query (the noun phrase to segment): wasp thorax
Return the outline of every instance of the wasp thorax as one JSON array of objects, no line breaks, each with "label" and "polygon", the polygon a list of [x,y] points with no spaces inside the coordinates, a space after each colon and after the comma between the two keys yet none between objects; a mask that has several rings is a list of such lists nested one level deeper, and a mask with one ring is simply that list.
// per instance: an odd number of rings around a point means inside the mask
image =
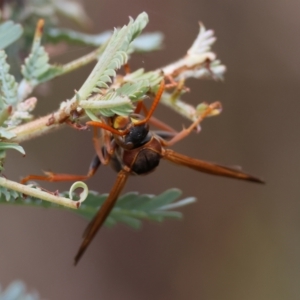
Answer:
[{"label": "wasp thorax", "polygon": [[149,131],[149,127],[148,124],[140,124],[142,125],[132,126],[130,129],[128,133],[124,138],[126,144],[133,144],[133,146],[134,148],[142,146],[145,143],[149,140],[148,135]]}]

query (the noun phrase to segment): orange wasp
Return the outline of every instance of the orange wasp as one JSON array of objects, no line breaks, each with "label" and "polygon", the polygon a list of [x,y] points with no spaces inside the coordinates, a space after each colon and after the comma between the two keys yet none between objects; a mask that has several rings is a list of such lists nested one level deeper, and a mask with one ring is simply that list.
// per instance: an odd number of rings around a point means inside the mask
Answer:
[{"label": "orange wasp", "polygon": [[55,181],[76,180],[84,180],[92,177],[101,164],[105,165],[110,164],[118,173],[117,178],[106,200],[97,213],[84,232],[83,241],[75,257],[75,263],[76,265],[105,221],[111,211],[127,181],[128,175],[143,175],[152,172],[159,165],[160,159],[165,159],[179,165],[185,166],[198,171],[220,176],[222,176],[259,183],[264,183],[261,179],[245,173],[239,170],[200,160],[183,155],[166,148],[181,140],[191,133],[198,125],[201,121],[215,109],[221,107],[218,102],[209,105],[205,111],[187,128],[177,133],[166,125],[162,125],[167,131],[156,132],[149,130],[149,124],[153,119],[152,115],[160,99],[165,87],[164,81],[162,81],[159,88],[152,105],[145,117],[137,113],[140,108],[136,109],[136,112],[127,116],[101,117],[102,122],[92,121],[87,122],[86,125],[103,129],[103,136],[104,146],[100,147],[96,128],[94,136],[94,143],[97,154],[91,164],[87,175],[82,176],[78,175],[49,173],[45,176],[30,175],[23,179],[22,184],[32,179],[37,180]]}]

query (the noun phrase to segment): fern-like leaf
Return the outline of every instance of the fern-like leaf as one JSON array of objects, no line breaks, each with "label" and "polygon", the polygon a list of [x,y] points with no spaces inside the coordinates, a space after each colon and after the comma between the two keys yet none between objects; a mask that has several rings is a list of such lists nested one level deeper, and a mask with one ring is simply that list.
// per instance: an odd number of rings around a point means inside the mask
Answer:
[{"label": "fern-like leaf", "polygon": [[[140,228],[142,220],[149,220],[159,222],[163,221],[166,218],[175,218],[177,219],[182,217],[181,213],[177,211],[172,211],[174,205],[178,204],[178,207],[183,200],[187,204],[194,202],[196,198],[189,198],[179,201],[175,201],[181,196],[181,191],[177,189],[170,189],[157,196],[149,195],[142,195],[132,192],[121,196],[115,205],[111,213],[104,224],[107,226],[112,226],[120,222],[134,228]],[[90,219],[94,216],[96,212],[106,199],[108,195],[100,195],[96,193],[90,193],[87,199],[77,211],[80,214]],[[166,210],[166,205],[169,205],[168,210]]]},{"label": "fern-like leaf", "polygon": [[32,82],[33,85],[35,85],[39,82],[39,78],[43,75],[49,70],[50,66],[49,61],[49,57],[45,50],[43,46],[39,45],[32,48],[32,50],[28,57],[25,60],[24,64],[21,69],[22,74],[27,81]]},{"label": "fern-like leaf", "polygon": [[146,13],[143,13],[138,16],[136,20],[131,19],[128,25],[123,26],[121,29],[116,29],[110,39],[107,46],[95,67],[87,79],[78,92],[78,93],[83,100],[87,99],[92,92],[99,92],[102,87],[106,88],[107,84],[111,84],[111,77],[114,77],[116,75],[115,70],[119,69],[123,65],[127,62],[128,58],[128,54],[130,43],[140,34],[142,30],[146,25],[148,21],[148,17]]},{"label": "fern-like leaf", "polygon": [[[121,196],[115,205],[111,213],[104,224],[107,226],[112,226],[118,223],[124,223],[133,228],[140,228],[142,220],[148,220],[160,222],[167,218],[173,218],[177,219],[183,217],[180,212],[171,210],[174,208],[189,204],[194,202],[196,198],[189,198],[179,201],[175,201],[181,196],[181,191],[177,189],[170,189],[157,196],[149,195],[142,195],[132,192]],[[67,209],[61,206],[55,205],[49,202],[31,198],[29,197],[24,198],[20,193],[0,186],[0,204],[13,204],[49,208],[54,208]],[[89,192],[87,199],[82,204],[78,210],[71,210],[84,217],[91,220],[97,212],[99,208],[107,198],[107,194],[103,194],[101,195],[95,192]],[[67,196],[69,193],[63,193],[62,196]]]},{"label": "fern-like leaf", "polygon": [[128,115],[133,111],[133,107],[129,97],[124,95],[120,96],[115,92],[111,92],[106,94],[102,99],[98,100],[90,101],[91,100],[85,101],[81,101],[80,104],[85,110],[87,115],[93,120],[99,120],[95,115],[99,113],[104,116],[110,117],[116,114],[119,115]]},{"label": "fern-like leaf", "polygon": [[0,50],[0,89],[1,87],[0,96],[0,110],[4,109],[8,106],[14,106],[17,104],[18,96],[17,98],[18,85],[13,75],[9,74],[9,71],[10,67],[7,63],[6,60],[7,56],[4,50]]},{"label": "fern-like leaf", "polygon": [[[7,127],[6,121],[10,117],[11,113],[16,106],[18,102],[18,85],[13,76],[9,72],[10,68],[6,61],[7,56],[4,50],[0,50],[0,124],[6,127],[0,127],[0,140],[7,140],[15,137],[15,134],[9,131]],[[0,162],[1,160],[0,170],[2,167],[2,160],[5,156],[5,151],[8,149],[14,149],[20,152],[24,155],[25,153],[23,148],[17,144],[4,142],[0,141]]]},{"label": "fern-like leaf", "polygon": [[129,74],[124,77],[124,81],[127,82],[132,83],[141,84],[141,82],[148,82],[149,89],[150,89],[153,91],[155,91],[158,87],[159,84],[163,78],[162,74],[161,74],[158,72],[151,72],[153,71],[148,72],[144,72],[144,70],[145,69],[141,68],[132,73]]},{"label": "fern-like leaf", "polygon": [[113,89],[107,91],[105,95],[98,94],[94,97],[87,100],[83,100],[79,103],[82,108],[84,108],[88,116],[93,120],[99,120],[96,116],[98,114],[108,117],[110,117],[116,114],[119,115],[127,115],[133,112],[132,102],[142,100],[149,91],[155,91],[157,88],[159,83],[162,79],[162,76],[157,72],[150,72],[144,73],[144,69],[140,69],[123,78],[126,82],[119,88],[115,90]]},{"label": "fern-like leaf", "polygon": [[[40,30],[37,29],[33,43],[31,51],[29,55],[25,60],[24,65],[22,65],[21,70],[22,74],[26,80],[30,82],[34,85],[39,81],[39,77],[40,77],[49,70],[50,66],[49,61],[49,57],[43,46],[41,44],[41,34]],[[37,25],[41,27],[44,25]]]}]

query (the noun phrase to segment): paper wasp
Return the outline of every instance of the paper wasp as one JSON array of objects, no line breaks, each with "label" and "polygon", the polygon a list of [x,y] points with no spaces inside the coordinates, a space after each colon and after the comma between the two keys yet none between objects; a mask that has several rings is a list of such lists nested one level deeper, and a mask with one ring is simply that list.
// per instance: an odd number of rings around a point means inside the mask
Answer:
[{"label": "paper wasp", "polygon": [[149,122],[164,90],[165,85],[163,80],[159,88],[152,105],[150,109],[145,117],[136,112],[127,116],[116,116],[107,118],[101,117],[102,122],[90,121],[85,124],[95,127],[95,133],[97,132],[96,128],[102,128],[102,146],[99,145],[99,140],[96,134],[94,136],[94,143],[97,154],[93,160],[87,175],[83,176],[63,174],[48,173],[44,176],[29,175],[21,181],[24,183],[31,179],[52,181],[77,180],[83,180],[92,176],[101,164],[106,165],[109,163],[118,173],[117,178],[112,188],[108,197],[88,226],[84,234],[83,241],[79,249],[75,258],[75,264],[77,264],[81,257],[108,216],[112,209],[126,183],[127,179],[129,175],[142,175],[152,172],[159,165],[160,159],[165,159],[179,165],[185,166],[198,171],[216,175],[229,177],[242,180],[263,183],[261,179],[245,173],[239,170],[204,161],[189,157],[165,148],[174,144],[190,134],[191,131],[195,129],[205,116],[209,115],[212,111],[221,105],[217,102],[212,104],[187,128],[177,133],[169,131],[164,131],[156,133],[149,130]]}]

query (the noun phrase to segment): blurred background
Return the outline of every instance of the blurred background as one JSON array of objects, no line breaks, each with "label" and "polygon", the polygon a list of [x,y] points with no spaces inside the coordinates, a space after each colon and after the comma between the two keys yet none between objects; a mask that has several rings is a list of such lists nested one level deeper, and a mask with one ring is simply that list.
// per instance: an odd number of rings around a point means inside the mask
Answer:
[{"label": "blurred background", "polygon": [[[23,207],[0,206],[0,281],[4,286],[16,279],[22,279],[30,289],[37,289],[43,299],[108,299],[137,300],[170,299],[174,300],[189,299],[221,300],[299,299],[300,259],[300,184],[300,141],[299,136],[300,86],[299,55],[300,2],[296,0],[285,1],[193,0],[153,1],[116,0],[89,1],[83,3],[94,23],[92,32],[96,33],[127,24],[129,15],[135,18],[143,10],[149,14],[150,22],[145,31],[160,31],[165,35],[164,48],[157,52],[135,55],[131,62],[132,69],[143,67],[150,70],[163,66],[183,56],[196,37],[199,29],[198,22],[202,21],[206,27],[214,30],[218,39],[213,49],[228,69],[223,82],[189,80],[187,84],[192,91],[183,99],[190,103],[221,101],[224,109],[221,115],[204,121],[200,135],[191,134],[188,138],[174,146],[175,150],[190,156],[229,165],[241,165],[245,171],[264,178],[268,183],[264,186],[205,175],[163,161],[155,173],[143,177],[131,177],[124,191],[157,194],[173,187],[181,188],[184,197],[195,196],[198,200],[195,204],[181,208],[184,215],[183,221],[168,220],[160,224],[145,222],[142,230],[137,232],[124,226],[101,230],[77,267],[73,267],[73,258],[81,241],[81,235],[88,222],[71,212]],[[93,154],[91,133],[65,129],[23,144],[28,155],[24,158],[12,151],[8,155],[5,176],[16,181],[28,174],[40,174],[41,170],[85,174]],[[48,96],[40,97],[36,115],[42,116],[57,109],[60,101],[72,97],[74,89],[79,88],[94,65],[89,65],[81,71],[57,79],[50,85]],[[96,176],[89,181],[89,187],[103,193],[109,192],[116,175],[110,168],[101,168]],[[159,107],[155,115],[179,130],[186,121],[165,107]],[[84,54],[88,50],[79,48],[63,53],[58,60],[68,61]],[[51,189],[67,190],[71,184],[44,184]]]}]

